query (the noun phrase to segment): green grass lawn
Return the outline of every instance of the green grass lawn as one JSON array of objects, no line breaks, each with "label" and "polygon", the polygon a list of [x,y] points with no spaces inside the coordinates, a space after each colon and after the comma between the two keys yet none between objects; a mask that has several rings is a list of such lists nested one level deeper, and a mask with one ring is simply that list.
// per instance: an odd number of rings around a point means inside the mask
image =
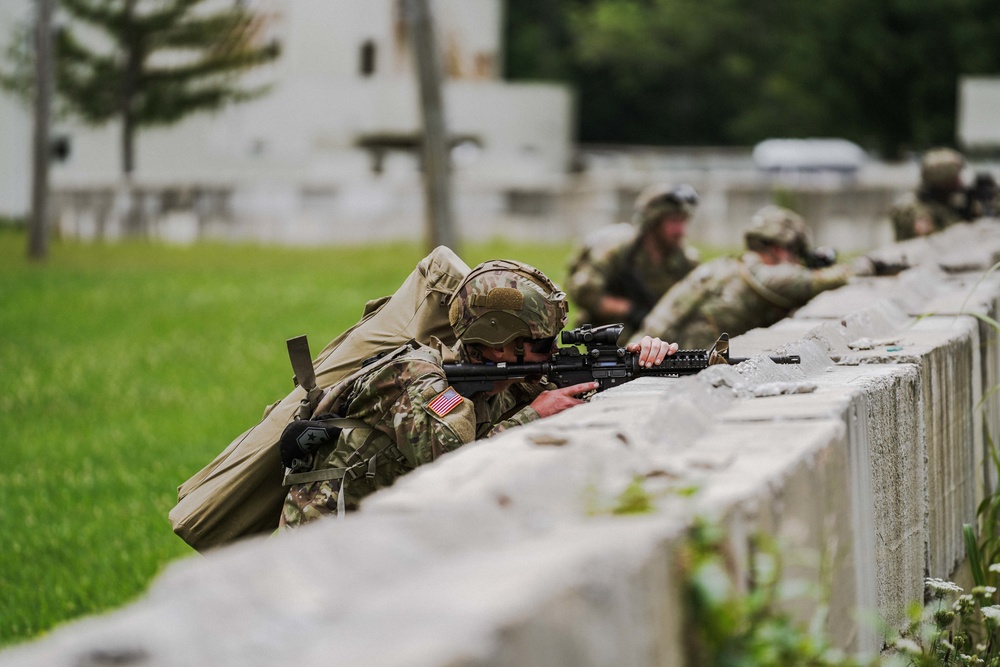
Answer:
[{"label": "green grass lawn", "polygon": [[[394,291],[424,253],[417,243],[307,250],[206,244],[183,248],[141,243],[102,245],[54,243],[47,263],[27,263],[24,232],[0,229],[0,645],[29,639],[68,619],[117,607],[139,595],[166,562],[195,553],[172,533],[166,514],[176,501],[176,486],[202,467],[242,431],[258,421],[263,407],[290,392],[292,374],[283,342],[293,335],[308,334],[314,353],[358,318],[365,301]],[[570,245],[527,246],[497,243],[463,249],[463,257],[470,266],[494,256],[527,260],[561,283]]]}]

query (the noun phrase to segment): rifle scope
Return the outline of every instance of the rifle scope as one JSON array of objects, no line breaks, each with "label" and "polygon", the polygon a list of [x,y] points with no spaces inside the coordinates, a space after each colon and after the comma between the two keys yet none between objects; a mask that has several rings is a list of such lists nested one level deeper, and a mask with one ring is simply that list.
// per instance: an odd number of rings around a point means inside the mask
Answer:
[{"label": "rifle scope", "polygon": [[561,332],[561,344],[570,345],[586,344],[598,346],[616,346],[623,328],[623,324],[610,324],[594,328],[589,323],[575,329]]}]

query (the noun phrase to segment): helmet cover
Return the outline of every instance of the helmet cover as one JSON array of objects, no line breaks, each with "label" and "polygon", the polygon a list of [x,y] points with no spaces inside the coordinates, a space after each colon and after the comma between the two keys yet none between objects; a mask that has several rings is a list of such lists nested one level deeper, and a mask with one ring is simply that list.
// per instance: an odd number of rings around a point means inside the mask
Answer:
[{"label": "helmet cover", "polygon": [[519,338],[537,340],[554,338],[566,324],[568,308],[565,294],[539,270],[527,264],[510,260],[491,260],[474,268],[453,293],[449,309],[449,320],[457,338],[466,343],[477,343],[493,347],[501,347]]},{"label": "helmet cover", "polygon": [[750,225],[745,233],[745,242],[748,249],[757,250],[767,246],[776,246],[786,248],[801,257],[805,256],[809,248],[808,230],[802,217],[789,209],[773,205],[768,205],[756,212],[752,218]]},{"label": "helmet cover", "polygon": [[687,184],[674,185],[668,184],[655,184],[646,187],[639,195],[635,202],[632,222],[644,232],[648,231],[667,215],[678,216],[690,218],[694,213],[699,201],[698,195],[694,188]]},{"label": "helmet cover", "polygon": [[955,183],[958,179],[964,167],[964,159],[962,155],[953,149],[945,148],[939,148],[928,151],[923,157],[921,163],[921,180],[924,185],[931,187],[946,187]]}]

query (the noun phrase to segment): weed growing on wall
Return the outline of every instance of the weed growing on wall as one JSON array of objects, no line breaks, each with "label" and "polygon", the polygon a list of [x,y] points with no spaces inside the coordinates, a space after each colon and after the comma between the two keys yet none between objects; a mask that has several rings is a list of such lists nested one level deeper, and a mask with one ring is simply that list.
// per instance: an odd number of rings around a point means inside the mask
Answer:
[{"label": "weed growing on wall", "polygon": [[[1000,667],[1000,643],[997,630],[1000,623],[1000,605],[995,604],[997,587],[989,585],[976,585],[969,593],[953,582],[928,577],[926,581],[926,590],[931,602],[925,606],[917,602],[912,603],[909,610],[910,624],[894,638],[888,638],[888,645],[894,652],[883,660],[884,667],[960,667],[971,666]],[[989,567],[990,578],[996,578],[1000,572],[1000,563]]]},{"label": "weed growing on wall", "polygon": [[689,539],[681,551],[680,560],[685,582],[686,610],[686,652],[689,664],[707,667],[780,667],[794,666],[835,667],[859,667],[878,663],[860,661],[832,647],[822,630],[804,628],[783,606],[781,582],[781,563],[777,549],[763,537],[754,538],[747,582],[740,582],[734,572],[733,559],[726,549],[722,529],[700,520],[691,529]]},{"label": "weed growing on wall", "polygon": [[833,648],[819,625],[809,629],[785,610],[781,589],[781,563],[777,549],[764,538],[754,537],[746,582],[738,581],[732,557],[726,549],[723,530],[706,522],[696,522],[680,555],[685,584],[687,620],[686,649],[689,664],[710,667],[778,667],[795,666],[828,667],[1000,667],[1000,606],[997,602],[997,585],[1000,581],[1000,562],[974,574],[985,578],[968,592],[953,582],[930,578],[925,581],[929,604],[914,601],[908,610],[909,624],[899,632],[887,631],[884,654],[867,659],[850,656]]},{"label": "weed growing on wall", "polygon": [[[723,529],[701,520],[694,525],[679,557],[685,581],[686,611],[686,653],[689,664],[710,667],[778,667],[795,666],[830,667],[1000,667],[1000,606],[997,602],[997,586],[1000,582],[1000,563],[982,569],[973,563],[973,573],[978,583],[968,592],[953,582],[930,578],[926,579],[927,604],[915,600],[908,610],[909,623],[900,631],[887,630],[884,653],[868,658],[853,657],[833,648],[819,622],[807,627],[786,610],[781,590],[781,562],[777,548],[763,537],[753,537],[745,582],[736,577],[733,557],[726,548]],[[975,539],[969,525],[966,536]]]}]

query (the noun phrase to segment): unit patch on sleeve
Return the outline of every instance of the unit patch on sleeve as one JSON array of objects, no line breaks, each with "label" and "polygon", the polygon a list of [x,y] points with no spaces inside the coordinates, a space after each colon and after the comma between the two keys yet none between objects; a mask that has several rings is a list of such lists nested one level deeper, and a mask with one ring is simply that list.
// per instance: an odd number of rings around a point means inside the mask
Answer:
[{"label": "unit patch on sleeve", "polygon": [[428,408],[441,418],[446,415],[462,402],[462,396],[450,386],[439,394],[428,403]]}]

